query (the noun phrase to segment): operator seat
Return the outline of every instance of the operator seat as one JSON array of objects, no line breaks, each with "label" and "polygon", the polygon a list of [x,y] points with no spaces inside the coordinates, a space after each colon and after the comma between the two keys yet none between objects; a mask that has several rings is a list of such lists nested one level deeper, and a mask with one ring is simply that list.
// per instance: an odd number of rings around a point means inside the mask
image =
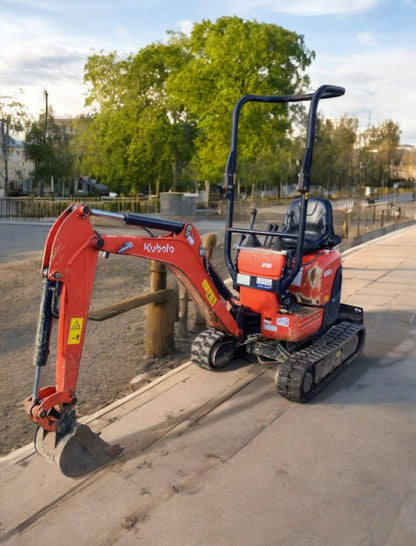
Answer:
[{"label": "operator seat", "polygon": [[[333,247],[341,242],[341,238],[334,234],[332,206],[329,200],[322,198],[310,197],[307,201],[307,209],[306,224],[304,246],[304,252]],[[288,249],[295,249],[297,244],[297,238],[284,237],[284,233],[297,235],[299,229],[301,206],[301,198],[297,197],[290,205],[285,216],[282,228],[282,238]]]}]

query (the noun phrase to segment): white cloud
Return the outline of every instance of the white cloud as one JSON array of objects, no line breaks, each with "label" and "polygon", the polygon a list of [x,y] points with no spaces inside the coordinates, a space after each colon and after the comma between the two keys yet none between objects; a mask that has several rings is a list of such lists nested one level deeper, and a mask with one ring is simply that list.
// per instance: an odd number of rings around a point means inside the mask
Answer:
[{"label": "white cloud", "polygon": [[87,50],[65,38],[58,30],[44,18],[24,15],[20,17],[6,16],[2,18],[1,52],[0,59],[0,95],[16,96],[20,88],[25,91],[17,97],[36,116],[43,107],[43,89],[47,88],[50,93],[52,107],[57,97],[62,103],[62,110],[67,111],[68,107],[64,101],[68,100],[70,104],[74,105],[79,102],[82,107],[83,98],[80,93]]},{"label": "white cloud", "polygon": [[353,14],[366,13],[379,4],[380,0],[317,0],[313,1],[309,0],[238,0],[235,2],[232,0],[227,5],[227,7],[233,6],[240,11],[247,10],[263,9],[271,12],[282,13],[301,16],[336,15],[349,15]]},{"label": "white cloud", "polygon": [[375,46],[379,43],[378,42],[375,36],[370,32],[359,32],[356,38],[358,43],[359,43],[366,46]]},{"label": "white cloud", "polygon": [[177,23],[180,32],[181,32],[188,36],[190,35],[194,24],[192,21],[188,20],[182,20]]},{"label": "white cloud", "polygon": [[386,50],[380,49],[376,50],[372,49],[369,53],[357,54],[347,57],[340,57],[324,55],[319,55],[309,69],[313,88],[326,83],[340,85],[346,88],[346,94],[340,98],[323,101],[322,106],[322,113],[329,117],[336,117],[345,114],[357,118],[362,128],[366,127],[369,122],[373,125],[390,119],[399,124],[402,131],[402,142],[416,144],[416,117],[412,114],[416,103],[416,88],[413,84],[416,79],[415,51],[409,49],[399,48]]}]

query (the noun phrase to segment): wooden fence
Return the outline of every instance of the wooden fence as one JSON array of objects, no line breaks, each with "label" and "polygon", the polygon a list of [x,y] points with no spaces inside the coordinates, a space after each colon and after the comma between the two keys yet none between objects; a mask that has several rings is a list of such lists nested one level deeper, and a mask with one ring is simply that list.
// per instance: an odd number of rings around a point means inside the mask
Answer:
[{"label": "wooden fence", "polygon": [[[176,319],[178,318],[180,334],[185,334],[187,330],[188,306],[189,298],[186,290],[178,280],[178,290],[167,289],[167,273],[166,266],[161,262],[150,260],[150,292],[112,304],[101,309],[89,313],[89,320],[102,321],[147,304],[146,343],[146,355],[153,357],[162,357],[174,350],[174,328]],[[211,259],[213,251],[216,245],[216,234],[207,234],[202,237],[202,243],[205,249],[208,259]]]}]

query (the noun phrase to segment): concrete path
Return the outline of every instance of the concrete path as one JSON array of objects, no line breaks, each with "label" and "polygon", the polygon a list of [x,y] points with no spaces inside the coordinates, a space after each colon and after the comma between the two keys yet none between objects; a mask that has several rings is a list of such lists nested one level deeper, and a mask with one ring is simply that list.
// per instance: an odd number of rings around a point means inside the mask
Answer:
[{"label": "concrete path", "polygon": [[410,546],[416,544],[416,226],[370,242],[344,255],[343,302],[364,306],[367,340],[364,355],[307,405],[292,404],[278,395],[273,383],[274,369],[241,361],[222,372],[208,373],[188,363],[87,420],[109,442],[120,442],[126,450],[114,463],[79,481],[65,478],[28,446],[0,460],[0,543],[55,545],[196,545],[383,546]]}]

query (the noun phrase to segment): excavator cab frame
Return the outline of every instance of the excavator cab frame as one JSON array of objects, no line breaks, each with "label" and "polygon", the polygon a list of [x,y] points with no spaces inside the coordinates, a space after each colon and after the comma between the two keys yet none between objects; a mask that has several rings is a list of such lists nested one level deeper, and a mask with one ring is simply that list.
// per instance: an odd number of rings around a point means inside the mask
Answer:
[{"label": "excavator cab frame", "polygon": [[[345,92],[344,88],[331,85],[323,85],[313,93],[301,95],[275,96],[247,95],[241,98],[236,104],[233,111],[230,149],[225,170],[223,186],[226,192],[227,203],[226,222],[226,228],[224,244],[224,256],[227,267],[234,282],[237,278],[237,271],[231,254],[232,250],[232,238],[233,234],[256,237],[260,236],[272,238],[284,237],[292,240],[295,251],[294,261],[290,264],[279,284],[279,293],[283,296],[288,290],[300,269],[305,248],[305,234],[314,145],[316,121],[318,105],[320,100],[342,96]],[[258,230],[254,228],[254,217],[249,228],[234,227],[234,215],[235,183],[237,163],[238,134],[240,114],[244,105],[251,102],[273,104],[286,104],[304,102],[310,102],[309,109],[305,149],[298,179],[298,190],[300,194],[300,210],[298,228],[295,233],[290,232]]]}]

